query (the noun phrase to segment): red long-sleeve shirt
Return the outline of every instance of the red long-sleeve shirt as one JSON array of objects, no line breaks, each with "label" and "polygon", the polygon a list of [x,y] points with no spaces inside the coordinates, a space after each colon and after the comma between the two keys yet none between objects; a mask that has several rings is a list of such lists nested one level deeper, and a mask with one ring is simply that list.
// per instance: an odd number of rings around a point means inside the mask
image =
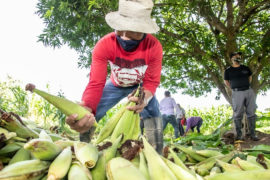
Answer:
[{"label": "red long-sleeve shirt", "polygon": [[147,34],[145,38],[141,41],[139,45],[135,51],[129,52],[124,51],[124,50],[117,41],[115,32],[106,35],[101,39],[99,41],[94,48],[92,56],[92,62],[90,70],[90,75],[89,82],[86,87],[83,94],[82,99],[86,106],[90,107],[93,111],[95,113],[98,104],[101,98],[104,86],[106,82],[107,72],[107,65],[109,61],[111,69],[111,74],[110,78],[112,82],[115,86],[126,87],[132,86],[141,82],[143,82],[143,88],[150,91],[154,94],[160,82],[161,69],[162,65],[162,46],[158,40],[153,36],[151,34]]}]

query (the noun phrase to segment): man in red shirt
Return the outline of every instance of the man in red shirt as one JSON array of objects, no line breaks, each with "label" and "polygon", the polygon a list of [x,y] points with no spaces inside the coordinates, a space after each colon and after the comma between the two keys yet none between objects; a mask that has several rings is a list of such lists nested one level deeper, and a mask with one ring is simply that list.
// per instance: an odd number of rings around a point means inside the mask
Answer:
[{"label": "man in red shirt", "polygon": [[[89,141],[89,131],[95,120],[98,121],[105,115],[107,111],[115,105],[121,100],[126,97],[131,101],[138,102],[137,98],[130,95],[133,90],[137,88],[140,83],[143,86],[145,94],[145,102],[132,107],[127,108],[141,114],[141,118],[144,122],[145,132],[149,142],[155,147],[158,152],[162,151],[163,144],[162,127],[162,122],[160,118],[159,104],[154,95],[157,87],[160,83],[162,60],[162,44],[151,34],[158,32],[159,28],[155,22],[151,18],[151,13],[153,5],[152,0],[120,0],[118,11],[107,14],[105,18],[108,25],[116,31],[102,37],[95,46],[92,55],[92,61],[89,82],[86,87],[82,97],[82,105],[88,108],[94,115],[86,116],[77,122],[75,122],[76,115],[70,116],[66,119],[71,128],[81,133],[81,141]],[[111,68],[110,80],[106,80],[107,76],[107,68],[108,62]]]}]

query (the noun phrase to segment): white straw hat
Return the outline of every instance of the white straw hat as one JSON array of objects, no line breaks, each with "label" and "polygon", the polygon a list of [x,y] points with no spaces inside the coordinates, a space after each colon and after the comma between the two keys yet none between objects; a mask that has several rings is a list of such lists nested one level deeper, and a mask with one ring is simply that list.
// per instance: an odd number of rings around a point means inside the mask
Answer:
[{"label": "white straw hat", "polygon": [[112,28],[116,30],[123,31],[130,31],[146,33],[155,33],[159,31],[159,27],[157,26],[156,22],[151,19],[151,14],[153,6],[153,4],[152,0],[119,0],[119,6],[118,11],[114,12],[111,12],[106,15],[105,19],[108,25]]}]

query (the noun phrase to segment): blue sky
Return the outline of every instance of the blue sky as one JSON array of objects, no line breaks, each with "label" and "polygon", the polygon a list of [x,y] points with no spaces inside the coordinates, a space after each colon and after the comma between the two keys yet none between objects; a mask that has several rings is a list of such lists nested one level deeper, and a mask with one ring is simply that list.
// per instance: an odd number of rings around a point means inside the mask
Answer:
[{"label": "blue sky", "polygon": [[[37,36],[41,33],[44,26],[41,19],[35,14],[37,0],[25,1],[16,0],[12,1],[2,1],[0,8],[1,27],[0,30],[0,47],[1,51],[0,56],[0,81],[4,81],[9,74],[14,79],[19,80],[24,84],[31,82],[35,84],[40,89],[45,89],[47,84],[49,84],[52,93],[56,93],[61,89],[67,98],[76,101],[80,101],[81,96],[84,89],[88,82],[87,74],[89,73],[89,69],[78,69],[77,64],[78,54],[74,51],[65,46],[58,49],[54,49],[50,47],[46,47],[41,43],[36,41],[38,40]],[[196,98],[185,95],[182,95],[180,92],[171,96],[185,108],[192,107],[209,107],[223,104],[227,104],[226,100],[222,97],[220,101],[216,101],[214,92],[205,97]],[[266,100],[269,99],[269,92],[266,96],[258,96],[257,101],[258,107],[261,111],[269,106]],[[159,88],[156,94],[159,101],[164,97],[164,89]]]}]

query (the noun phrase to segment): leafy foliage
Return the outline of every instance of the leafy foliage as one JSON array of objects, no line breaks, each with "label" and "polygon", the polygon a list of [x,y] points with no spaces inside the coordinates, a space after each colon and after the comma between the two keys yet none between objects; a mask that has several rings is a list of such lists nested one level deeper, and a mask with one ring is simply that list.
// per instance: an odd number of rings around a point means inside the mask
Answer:
[{"label": "leafy foliage", "polygon": [[[198,97],[212,91],[213,89],[217,89],[217,100],[221,94],[231,103],[231,91],[227,89],[223,81],[223,74],[225,70],[231,63],[228,56],[231,52],[241,50],[244,54],[244,64],[248,65],[253,72],[253,79],[252,86],[256,94],[263,93],[270,88],[270,78],[269,73],[270,63],[270,2],[261,0],[247,1],[234,0],[232,1],[183,0],[179,1],[173,0],[155,0],[155,6],[152,14],[161,29],[157,36],[163,45],[164,53],[162,76],[162,85],[173,92],[178,89],[182,89],[184,93]],[[79,67],[89,67],[91,60],[91,52],[94,45],[101,37],[112,30],[105,22],[104,17],[109,11],[117,11],[118,1],[114,0],[69,0],[65,1],[61,0],[39,0],[37,7],[37,14],[43,19],[45,26],[43,32],[38,39],[46,45],[54,47],[60,47],[65,44],[74,49],[80,54],[79,63]]]}]

